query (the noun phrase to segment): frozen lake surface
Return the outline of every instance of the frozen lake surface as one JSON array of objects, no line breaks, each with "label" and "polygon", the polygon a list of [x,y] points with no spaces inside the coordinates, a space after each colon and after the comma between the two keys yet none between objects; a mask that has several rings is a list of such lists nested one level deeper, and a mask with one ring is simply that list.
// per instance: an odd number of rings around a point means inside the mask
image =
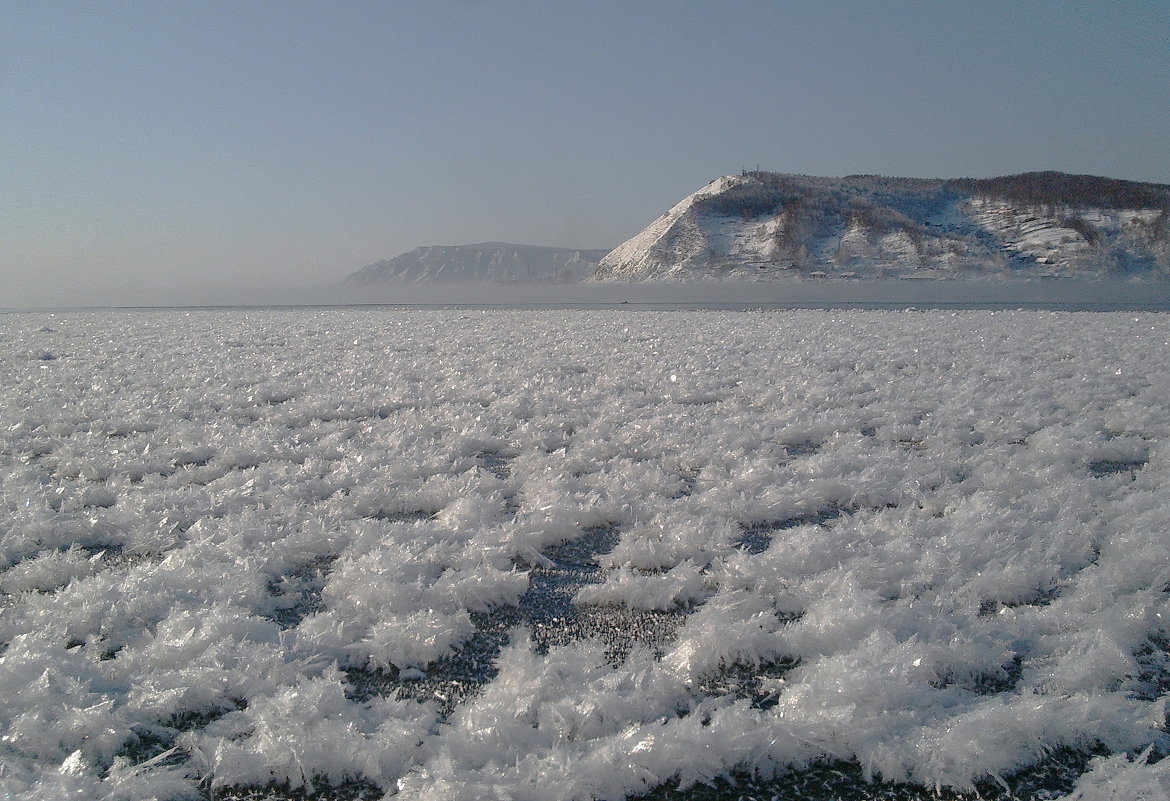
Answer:
[{"label": "frozen lake surface", "polygon": [[1170,314],[1145,312],[436,310],[373,308],[0,314],[0,796],[25,799],[269,798],[536,799],[926,798],[1165,799],[1170,777],[1167,707],[1170,674]]}]

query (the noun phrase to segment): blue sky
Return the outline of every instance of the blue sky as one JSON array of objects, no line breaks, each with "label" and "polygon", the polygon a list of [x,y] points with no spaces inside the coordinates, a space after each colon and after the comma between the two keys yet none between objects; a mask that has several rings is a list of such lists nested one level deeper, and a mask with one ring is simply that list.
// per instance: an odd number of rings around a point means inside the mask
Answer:
[{"label": "blue sky", "polygon": [[1170,184],[1170,4],[1162,0],[1115,2],[561,2],[492,0],[264,2],[67,2],[11,0],[0,7],[0,276],[8,299],[1,304],[201,299],[210,290],[330,284],[366,264],[423,245],[501,241],[581,247],[614,247],[709,179],[747,167],[827,176],[861,172],[923,177],[988,176],[1045,168]]}]

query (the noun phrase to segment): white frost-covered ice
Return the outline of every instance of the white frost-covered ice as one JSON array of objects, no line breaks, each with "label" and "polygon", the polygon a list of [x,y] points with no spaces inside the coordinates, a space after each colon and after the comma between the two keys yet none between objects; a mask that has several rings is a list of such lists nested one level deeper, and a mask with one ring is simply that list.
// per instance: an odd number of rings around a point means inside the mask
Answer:
[{"label": "white frost-covered ice", "polygon": [[274,784],[274,792],[346,787],[408,799],[614,799],[731,776],[797,776],[820,765],[853,766],[861,780],[967,791],[1004,782],[1059,755],[1080,754],[1073,777],[1032,797],[1166,798],[1170,643],[1170,314],[1011,312],[670,312],[337,309],[0,314],[0,795],[6,798],[183,799]]}]

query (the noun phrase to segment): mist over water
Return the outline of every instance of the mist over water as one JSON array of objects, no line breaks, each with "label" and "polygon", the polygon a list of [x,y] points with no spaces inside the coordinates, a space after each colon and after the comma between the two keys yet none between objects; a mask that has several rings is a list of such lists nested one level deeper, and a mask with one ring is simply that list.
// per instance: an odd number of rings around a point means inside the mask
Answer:
[{"label": "mist over water", "polygon": [[1101,310],[1133,309],[1170,310],[1170,283],[1113,281],[937,281],[867,280],[863,281],[807,281],[668,283],[590,283],[575,285],[390,286],[362,290],[345,288],[326,293],[336,300],[316,302],[413,304],[508,305],[601,305],[722,307],[729,306],[796,308],[839,307],[874,308],[917,306],[928,308],[991,308],[1012,307]]},{"label": "mist over water", "polygon": [[663,282],[647,283],[589,282],[577,284],[457,284],[291,287],[222,287],[206,286],[160,290],[95,291],[56,297],[49,295],[16,300],[0,307],[7,309],[40,309],[126,307],[342,306],[374,304],[386,305],[535,306],[597,306],[729,308],[1024,308],[1099,311],[1131,310],[1170,311],[1170,281],[1051,280],[922,281],[882,280],[804,280],[756,282]]}]

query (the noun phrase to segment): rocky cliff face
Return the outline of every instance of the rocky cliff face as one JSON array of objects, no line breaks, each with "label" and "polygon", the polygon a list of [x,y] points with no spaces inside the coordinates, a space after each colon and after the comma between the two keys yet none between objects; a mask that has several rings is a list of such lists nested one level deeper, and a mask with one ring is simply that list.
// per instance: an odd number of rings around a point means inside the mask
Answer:
[{"label": "rocky cliff face", "polygon": [[871,176],[829,178],[755,172],[719,178],[688,197],[602,259],[594,277],[604,280],[767,278],[788,276],[940,278],[1026,275],[1087,278],[1127,276],[1170,277],[1170,186],[1047,172],[980,180],[906,179]]}]

